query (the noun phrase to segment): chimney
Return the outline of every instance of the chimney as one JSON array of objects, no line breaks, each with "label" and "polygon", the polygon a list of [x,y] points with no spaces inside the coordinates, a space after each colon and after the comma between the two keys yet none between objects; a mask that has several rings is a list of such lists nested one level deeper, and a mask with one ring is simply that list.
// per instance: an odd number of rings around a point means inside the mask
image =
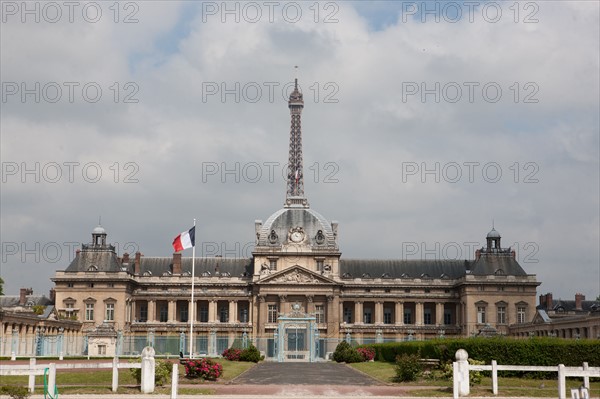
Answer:
[{"label": "chimney", "polygon": [[182,273],[182,266],[181,264],[182,256],[181,252],[175,252],[174,254],[173,252],[172,270],[172,274],[175,275],[181,275]]},{"label": "chimney", "polygon": [[540,295],[539,298],[539,305],[544,309],[546,309],[546,296],[544,295]]},{"label": "chimney", "polygon": [[582,301],[586,300],[584,295],[580,293],[576,293],[575,298],[575,310],[582,310]]},{"label": "chimney", "polygon": [[141,255],[142,255],[138,250],[135,254],[134,270],[134,274],[136,275],[140,275],[141,273]]},{"label": "chimney", "polygon": [[49,298],[51,302],[51,303],[55,303],[56,296],[56,292],[54,288],[51,288],[49,291]]},{"label": "chimney", "polygon": [[511,255],[513,259],[516,259],[516,251],[514,249],[511,251]]},{"label": "chimney", "polygon": [[27,296],[33,294],[33,289],[31,288],[21,288],[20,291],[19,305],[23,306],[24,305],[26,304],[27,300]]},{"label": "chimney", "polygon": [[546,296],[545,305],[546,303],[546,308],[547,310],[551,310],[554,307],[553,302],[553,297],[552,293],[547,293]]},{"label": "chimney", "polygon": [[130,256],[127,252],[123,254],[122,259],[122,266],[129,266]]},{"label": "chimney", "polygon": [[475,253],[475,260],[479,260],[481,256],[481,250],[479,249],[477,249]]}]

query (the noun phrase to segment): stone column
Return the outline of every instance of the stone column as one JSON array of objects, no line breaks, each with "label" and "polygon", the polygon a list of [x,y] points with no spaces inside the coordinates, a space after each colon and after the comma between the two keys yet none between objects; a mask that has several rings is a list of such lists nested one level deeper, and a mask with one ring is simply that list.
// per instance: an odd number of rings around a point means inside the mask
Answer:
[{"label": "stone column", "polygon": [[229,303],[229,323],[237,323],[237,318],[238,320],[237,313],[237,300],[230,300]]},{"label": "stone column", "polygon": [[266,296],[262,295],[258,297],[259,302],[257,308],[257,313],[255,317],[257,320],[257,334],[264,333],[264,327],[267,321],[267,309]]},{"label": "stone column", "polygon": [[441,326],[442,325],[444,325],[444,303],[436,303],[436,314],[437,324]]},{"label": "stone column", "polygon": [[248,300],[248,318],[247,322],[252,325],[255,326],[256,324],[254,320],[254,313],[255,315],[254,306],[254,301],[252,298]]},{"label": "stone column", "polygon": [[461,317],[461,307],[460,303],[457,303],[455,306],[455,324],[458,326],[460,326],[462,318]]},{"label": "stone column", "polygon": [[209,323],[213,323],[217,321],[217,300],[215,299],[211,299],[210,301],[209,299],[208,312],[208,321]]},{"label": "stone column", "polygon": [[306,295],[305,304],[306,302],[306,313],[309,314],[314,313],[315,311],[314,305],[313,300],[314,302],[314,296],[312,295]]},{"label": "stone column", "polygon": [[395,305],[395,325],[403,325],[404,323],[404,303],[402,302],[396,302]]},{"label": "stone column", "polygon": [[375,310],[374,308],[375,314],[375,324],[383,324],[383,302],[379,301],[378,301],[376,302],[375,303]]},{"label": "stone column", "polygon": [[198,321],[197,320],[195,310],[195,306],[192,306],[192,304],[191,300],[188,300],[188,324],[192,319],[194,323]]},{"label": "stone column", "polygon": [[131,310],[130,322],[136,321],[137,319],[138,321],[136,311],[137,313],[137,307],[135,299],[130,302],[130,312]]},{"label": "stone column", "polygon": [[335,309],[339,309],[339,298],[330,294],[327,298],[327,305],[325,317],[325,320],[328,327],[327,332],[327,336],[338,337],[339,333],[340,320],[339,315],[336,315]]},{"label": "stone column", "polygon": [[156,320],[156,301],[154,300],[149,300],[148,303],[148,322],[155,322]]},{"label": "stone column", "polygon": [[415,305],[415,325],[423,325],[423,302],[416,302]]},{"label": "stone column", "polygon": [[169,323],[173,322],[177,319],[176,310],[176,301],[172,300],[169,300],[168,303],[168,315],[167,319]]},{"label": "stone column", "polygon": [[[286,304],[287,300],[287,296],[282,294],[280,295],[279,296],[279,301],[278,312],[279,314],[283,314],[287,313]],[[266,313],[265,316],[266,317],[267,317]]]},{"label": "stone column", "polygon": [[355,317],[354,324],[363,324],[363,302],[361,301],[356,301],[355,304]]}]

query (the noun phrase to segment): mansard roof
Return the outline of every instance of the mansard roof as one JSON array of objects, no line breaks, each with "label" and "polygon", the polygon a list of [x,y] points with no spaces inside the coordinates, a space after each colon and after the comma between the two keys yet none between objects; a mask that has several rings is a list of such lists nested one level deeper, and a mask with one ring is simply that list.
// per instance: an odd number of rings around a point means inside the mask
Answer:
[{"label": "mansard roof", "polygon": [[4,296],[0,296],[0,308],[5,308],[3,309],[8,310],[11,308],[15,308],[25,306],[34,306],[38,305],[47,306],[53,302],[50,299],[43,295],[27,295],[25,304],[20,304],[20,295],[6,295]]},{"label": "mansard roof", "polygon": [[[227,258],[205,257],[196,257],[194,271],[196,276],[201,276],[204,274],[214,275],[218,271],[221,275],[228,274],[233,277],[250,276],[253,274],[253,259],[249,258]],[[140,270],[142,275],[149,272],[154,276],[160,276],[173,270],[173,259],[170,257],[141,257]],[[192,273],[192,257],[188,258],[182,258],[182,273]]]},{"label": "mansard roof", "polygon": [[340,277],[346,277],[361,278],[364,274],[368,274],[372,278],[423,278],[442,279],[446,278],[453,279],[464,277],[472,261],[462,260],[410,260],[392,259],[388,260],[372,259],[340,259]]},{"label": "mansard roof", "polygon": [[471,274],[476,275],[502,275],[523,276],[528,275],[515,259],[509,254],[508,255],[500,254],[496,255],[492,254],[486,255],[483,254],[479,259],[474,261],[471,270],[472,270]]},{"label": "mansard roof", "polygon": [[600,302],[592,300],[581,300],[581,309],[577,309],[575,300],[554,299],[552,302],[552,307],[548,308],[544,305],[538,305],[537,309],[560,311],[561,310],[565,312],[583,312],[600,311]]},{"label": "mansard roof", "polygon": [[84,272],[88,271],[109,272],[117,272],[121,270],[121,265],[114,251],[105,249],[104,250],[84,249],[76,254],[76,256],[64,272]]}]

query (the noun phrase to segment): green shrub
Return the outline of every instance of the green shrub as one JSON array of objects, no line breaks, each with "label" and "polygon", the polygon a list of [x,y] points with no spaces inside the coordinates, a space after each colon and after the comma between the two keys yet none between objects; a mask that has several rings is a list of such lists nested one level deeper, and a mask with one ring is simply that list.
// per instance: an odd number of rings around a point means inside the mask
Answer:
[{"label": "green shrub", "polygon": [[600,367],[600,340],[565,340],[554,338],[543,338],[517,339],[506,337],[499,337],[495,338],[477,338],[437,339],[425,341],[398,342],[367,345],[375,349],[376,353],[375,358],[393,363],[398,355],[420,353],[421,357],[439,359],[441,363],[451,362],[455,361],[455,352],[459,349],[465,349],[468,353],[470,358],[480,360],[488,364],[495,359],[499,364],[510,365],[528,365],[555,366],[562,363],[568,366],[580,366],[584,362],[588,362],[591,367]]},{"label": "green shrub", "polygon": [[[168,382],[168,380],[172,373],[173,367],[173,363],[163,360],[155,360],[155,384],[158,386],[162,386]],[[129,370],[133,377],[137,382],[137,384],[141,384],[141,368],[133,368]],[[133,359],[128,362],[133,363],[137,363],[139,362]]]},{"label": "green shrub", "polygon": [[14,399],[24,399],[29,398],[31,394],[30,393],[26,387],[10,386],[1,386],[0,389],[0,394],[5,395],[7,395]]},{"label": "green shrub", "polygon": [[260,352],[254,345],[250,344],[251,345],[247,348],[241,351],[239,358],[240,361],[251,362],[257,363],[262,360],[263,360],[263,358],[260,353]]},{"label": "green shrub", "polygon": [[353,347],[345,341],[341,341],[337,346],[333,354],[333,358],[336,362],[355,363],[363,362],[364,360],[363,356],[358,352],[356,348]]},{"label": "green shrub", "polygon": [[420,361],[420,356],[417,354],[402,354],[397,357],[395,370],[396,372],[396,379],[398,382],[415,381],[421,375],[422,371],[422,365]]}]

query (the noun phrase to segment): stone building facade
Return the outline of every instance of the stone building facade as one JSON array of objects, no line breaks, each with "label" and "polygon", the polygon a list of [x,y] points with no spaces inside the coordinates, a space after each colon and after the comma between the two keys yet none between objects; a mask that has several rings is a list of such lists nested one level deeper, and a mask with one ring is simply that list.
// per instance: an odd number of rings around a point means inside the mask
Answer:
[{"label": "stone building facade", "polygon": [[519,337],[536,336],[581,339],[600,339],[600,301],[596,301],[586,300],[585,296],[580,293],[575,294],[575,300],[553,299],[553,293],[548,293],[539,296],[539,305],[537,306],[536,313],[530,322],[516,325],[511,328],[511,334]]},{"label": "stone building facade", "polygon": [[501,236],[494,228],[486,237],[487,245],[476,252],[475,260],[372,260],[343,258],[339,245],[338,223],[327,219],[311,208],[304,193],[301,118],[304,102],[297,84],[289,99],[291,118],[288,177],[284,206],[264,221],[255,221],[255,246],[251,259],[213,258],[196,258],[194,272],[194,303],[191,302],[192,260],[177,252],[168,257],[145,257],[139,253],[118,255],[108,242],[106,231],[98,225],[92,233],[92,243],[83,245],[73,261],[64,271],[57,271],[54,277],[57,311],[64,316],[73,315],[83,324],[82,331],[90,331],[105,323],[130,336],[151,339],[161,336],[180,337],[180,348],[185,348],[190,319],[193,315],[194,351],[200,353],[205,349],[205,339],[212,348],[211,336],[227,337],[227,346],[237,338],[250,337],[257,343],[264,339],[261,349],[269,356],[281,360],[314,360],[325,355],[339,339],[352,339],[360,342],[430,338],[440,336],[471,336],[488,327],[501,334],[509,334],[509,325],[530,322],[535,312],[537,277],[526,273],[516,260],[514,250],[501,248]]}]

